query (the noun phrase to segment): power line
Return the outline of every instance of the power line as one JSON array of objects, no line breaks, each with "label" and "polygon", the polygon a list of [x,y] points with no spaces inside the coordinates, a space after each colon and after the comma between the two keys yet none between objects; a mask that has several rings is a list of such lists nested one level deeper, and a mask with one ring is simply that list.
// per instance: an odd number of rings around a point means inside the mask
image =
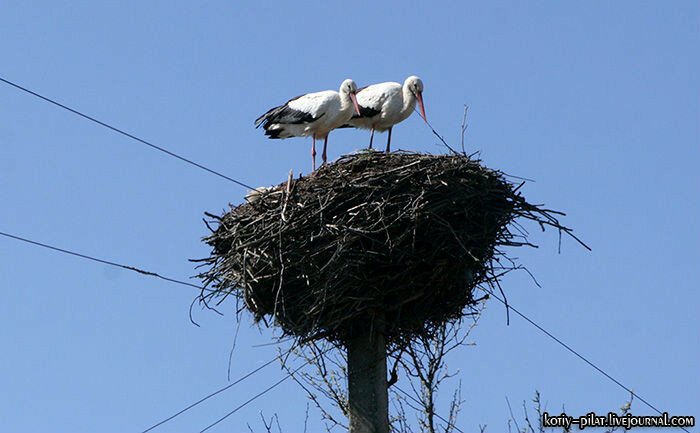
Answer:
[{"label": "power line", "polygon": [[50,98],[33,91],[7,79],[0,77],[1,81],[17,89],[70,112],[90,121],[152,148],[200,169],[248,189],[255,189],[255,188],[194,161],[175,153],[153,143],[138,137],[121,129],[93,117]]},{"label": "power line", "polygon": [[144,270],[137,267],[126,265],[111,261],[80,253],[51,245],[1,231],[0,230],[0,235],[12,239],[58,252],[66,254],[99,263],[132,271],[143,275],[155,277],[160,279],[166,281],[207,291],[214,291],[211,289],[206,288],[185,281],[179,280],[161,275],[155,272]]},{"label": "power line", "polygon": [[191,404],[174,414],[168,417],[148,428],[140,433],[146,433],[160,426],[182,414],[209,399],[227,390],[263,369],[284,356],[293,349],[289,349],[288,351],[275,357],[231,383],[213,392]]},{"label": "power line", "polygon": [[[654,411],[655,411],[660,415],[664,414],[660,410],[619,381],[574,349],[515,308],[508,302],[501,298],[492,291],[483,290],[506,306],[509,309],[513,311],[519,316],[560,345],[576,356],[624,390],[628,392]],[[685,427],[678,426],[683,430],[690,433]]]},{"label": "power line", "polygon": [[260,392],[226,414],[199,432],[199,433],[203,433],[215,426],[244,407],[273,389],[291,377],[300,370],[307,365],[311,361],[305,361],[302,365],[298,367],[294,370],[288,373],[281,379],[276,382],[264,390]]}]

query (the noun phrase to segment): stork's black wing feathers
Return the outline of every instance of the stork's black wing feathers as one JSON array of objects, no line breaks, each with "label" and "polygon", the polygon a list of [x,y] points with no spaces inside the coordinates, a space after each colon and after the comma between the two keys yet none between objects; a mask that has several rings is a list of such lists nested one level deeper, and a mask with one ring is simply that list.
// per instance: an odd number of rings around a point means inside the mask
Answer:
[{"label": "stork's black wing feathers", "polygon": [[359,106],[360,110],[360,115],[354,114],[352,118],[370,118],[375,116],[381,113],[381,110],[377,110],[370,107],[366,107],[361,105]]},{"label": "stork's black wing feathers", "polygon": [[299,124],[312,122],[322,117],[325,113],[318,117],[314,117],[309,113],[293,109],[287,104],[305,95],[300,95],[291,99],[284,104],[283,105],[272,108],[255,120],[256,129],[262,125],[266,130],[268,125],[276,123],[277,124]]},{"label": "stork's black wing feathers", "polygon": [[[354,113],[351,119],[366,118],[371,118],[381,113],[381,110],[377,110],[372,108],[359,105],[360,111],[360,115]],[[349,124],[345,124],[337,128],[339,129],[355,127]]]},{"label": "stork's black wing feathers", "polygon": [[[360,109],[360,114],[353,113],[352,119],[361,118],[368,118],[373,117],[381,113],[381,111],[365,106],[358,104]],[[371,86],[365,86],[358,89],[357,92],[359,95],[362,91]],[[350,127],[348,125],[344,127]]]}]

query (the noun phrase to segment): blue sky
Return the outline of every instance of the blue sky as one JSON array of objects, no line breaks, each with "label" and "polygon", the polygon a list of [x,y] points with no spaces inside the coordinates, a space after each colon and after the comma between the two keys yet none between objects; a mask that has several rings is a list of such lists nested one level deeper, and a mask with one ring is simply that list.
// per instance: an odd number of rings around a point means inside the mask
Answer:
[{"label": "blue sky", "polygon": [[[541,248],[510,251],[540,280],[540,289],[523,273],[510,274],[502,282],[511,303],[663,410],[675,415],[700,415],[700,294],[700,200],[700,154],[699,5],[693,1],[485,2],[322,2],[236,5],[232,2],[26,2],[5,0],[0,15],[0,75],[84,111],[252,185],[270,185],[310,168],[308,139],[269,141],[252,124],[268,108],[302,92],[336,88],[348,76],[363,85],[421,75],[428,119],[450,142],[458,143],[463,104],[471,106],[467,150],[480,152],[485,165],[537,181],[524,187],[526,198],[568,213],[564,221],[594,249],[589,253],[566,238],[558,255],[556,233],[532,230],[532,239]],[[195,308],[196,328],[187,320],[193,290],[0,238],[0,270],[3,298],[0,307],[0,432],[138,432],[227,382],[227,364],[236,322],[231,303],[224,317]],[[0,230],[186,279],[197,273],[187,259],[205,257],[203,211],[218,212],[243,198],[245,190],[145,147],[2,84],[0,94]],[[552,410],[565,405],[570,415],[612,411],[628,398],[627,394],[517,317],[506,327],[504,308],[492,301],[472,337],[477,346],[462,349],[448,360],[462,382],[465,401],[458,426],[468,432],[485,423],[491,432],[505,431],[508,412],[505,396],[518,405],[539,390]],[[210,431],[244,431],[246,423],[263,432],[258,413],[277,414],[286,430],[302,430],[306,405],[303,392],[289,381]],[[163,427],[160,431],[198,431],[282,376],[276,365]],[[233,378],[274,357],[273,332],[255,327],[245,315],[232,363]],[[444,152],[417,115],[395,128],[392,140],[395,148],[427,152]],[[330,135],[330,159],[366,146],[368,132],[345,130]],[[310,431],[319,430],[318,414],[311,411]],[[633,414],[652,413],[637,401]]]}]

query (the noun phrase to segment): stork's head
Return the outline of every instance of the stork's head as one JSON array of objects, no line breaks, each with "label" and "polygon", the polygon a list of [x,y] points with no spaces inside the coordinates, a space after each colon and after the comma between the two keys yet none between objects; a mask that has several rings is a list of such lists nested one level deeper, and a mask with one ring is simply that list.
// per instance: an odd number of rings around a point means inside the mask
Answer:
[{"label": "stork's head", "polygon": [[419,77],[415,76],[410,76],[405,80],[404,84],[404,88],[408,90],[416,99],[418,103],[421,115],[427,123],[427,118],[425,112],[422,94],[424,86],[422,81]]},{"label": "stork's head", "polygon": [[357,91],[358,89],[356,83],[351,79],[347,79],[343,81],[340,87],[339,92],[342,96],[346,96],[350,98],[354,107],[356,114],[359,115],[360,111],[356,96]]}]

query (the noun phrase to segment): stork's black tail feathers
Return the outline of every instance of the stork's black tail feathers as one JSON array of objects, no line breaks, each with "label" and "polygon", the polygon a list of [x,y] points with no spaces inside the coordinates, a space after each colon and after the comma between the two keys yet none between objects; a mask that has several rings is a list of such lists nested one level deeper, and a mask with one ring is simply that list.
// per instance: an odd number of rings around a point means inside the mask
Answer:
[{"label": "stork's black tail feathers", "polygon": [[273,116],[274,117],[273,113],[277,110],[278,110],[283,107],[282,106],[278,106],[271,109],[256,119],[254,123],[256,129],[263,125],[269,125],[270,123],[274,123],[272,120]]}]

